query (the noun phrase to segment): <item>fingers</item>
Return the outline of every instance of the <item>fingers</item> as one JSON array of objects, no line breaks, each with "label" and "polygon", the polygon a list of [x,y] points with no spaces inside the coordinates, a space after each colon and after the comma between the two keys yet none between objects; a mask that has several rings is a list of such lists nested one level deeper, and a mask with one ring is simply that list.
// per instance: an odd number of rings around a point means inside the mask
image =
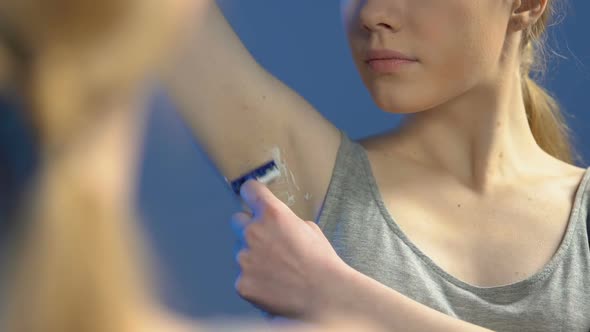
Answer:
[{"label": "fingers", "polygon": [[237,250],[247,247],[247,242],[245,236],[245,232],[248,226],[253,222],[253,218],[249,213],[245,212],[237,212],[232,216],[231,221],[231,226],[234,233],[238,241],[238,246]]},{"label": "fingers", "polygon": [[241,273],[236,280],[234,287],[238,295],[243,299],[251,304],[255,308],[261,311],[266,317],[273,316],[273,314],[266,311],[265,310],[263,305],[259,303],[254,295],[260,293],[257,289],[256,283],[254,279],[248,277]]},{"label": "fingers", "polygon": [[255,216],[259,216],[263,214],[266,207],[269,206],[275,206],[278,204],[282,204],[282,201],[275,197],[273,193],[263,184],[255,180],[249,180],[241,186],[240,191],[240,195],[245,203],[252,211]]},{"label": "fingers", "polygon": [[241,205],[242,211],[248,214],[252,217],[253,216],[253,212],[251,208],[243,201],[242,200]]}]

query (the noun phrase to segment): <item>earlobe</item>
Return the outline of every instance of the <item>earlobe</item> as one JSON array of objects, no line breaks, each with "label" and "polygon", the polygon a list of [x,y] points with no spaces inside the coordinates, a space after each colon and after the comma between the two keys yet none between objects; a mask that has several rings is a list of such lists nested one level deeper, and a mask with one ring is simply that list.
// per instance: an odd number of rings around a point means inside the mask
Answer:
[{"label": "earlobe", "polygon": [[520,16],[516,16],[512,17],[509,23],[510,30],[514,32],[521,31],[522,31],[528,28],[529,24]]}]

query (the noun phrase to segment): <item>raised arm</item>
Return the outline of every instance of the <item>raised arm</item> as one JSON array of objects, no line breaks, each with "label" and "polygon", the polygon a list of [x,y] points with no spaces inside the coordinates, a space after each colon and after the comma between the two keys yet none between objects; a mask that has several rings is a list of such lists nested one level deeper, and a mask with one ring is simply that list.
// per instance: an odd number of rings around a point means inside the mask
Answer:
[{"label": "raised arm", "polygon": [[233,179],[273,158],[280,163],[282,177],[269,187],[273,192],[303,219],[312,220],[319,209],[328,186],[340,139],[338,130],[301,97],[261,67],[250,54],[233,31],[215,2],[209,0],[201,20],[195,20],[165,74],[165,82],[174,101],[191,127],[198,141],[225,177]]}]

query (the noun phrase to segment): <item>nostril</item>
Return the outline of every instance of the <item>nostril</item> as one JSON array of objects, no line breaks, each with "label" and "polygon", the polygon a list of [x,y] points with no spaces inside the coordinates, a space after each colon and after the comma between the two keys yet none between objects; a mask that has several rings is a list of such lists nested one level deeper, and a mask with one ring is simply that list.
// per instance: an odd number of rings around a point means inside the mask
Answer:
[{"label": "nostril", "polygon": [[384,28],[389,30],[393,30],[393,27],[391,25],[384,23],[379,23],[377,26],[381,28]]},{"label": "nostril", "polygon": [[369,25],[367,24],[363,24],[363,29],[369,32],[375,31],[378,30],[384,30],[382,29],[389,30],[394,30],[394,28],[390,25],[386,23],[380,23],[373,25],[374,24]]}]

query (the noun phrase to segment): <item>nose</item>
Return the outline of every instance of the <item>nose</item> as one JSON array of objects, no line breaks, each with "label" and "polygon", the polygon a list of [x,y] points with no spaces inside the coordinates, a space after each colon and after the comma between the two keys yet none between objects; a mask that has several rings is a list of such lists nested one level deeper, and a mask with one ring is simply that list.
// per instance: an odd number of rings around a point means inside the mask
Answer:
[{"label": "nose", "polygon": [[362,2],[359,15],[360,23],[362,29],[368,32],[389,31],[395,32],[400,29],[400,22],[397,18],[399,11],[396,7],[395,3],[400,1],[382,0],[367,0]]}]

